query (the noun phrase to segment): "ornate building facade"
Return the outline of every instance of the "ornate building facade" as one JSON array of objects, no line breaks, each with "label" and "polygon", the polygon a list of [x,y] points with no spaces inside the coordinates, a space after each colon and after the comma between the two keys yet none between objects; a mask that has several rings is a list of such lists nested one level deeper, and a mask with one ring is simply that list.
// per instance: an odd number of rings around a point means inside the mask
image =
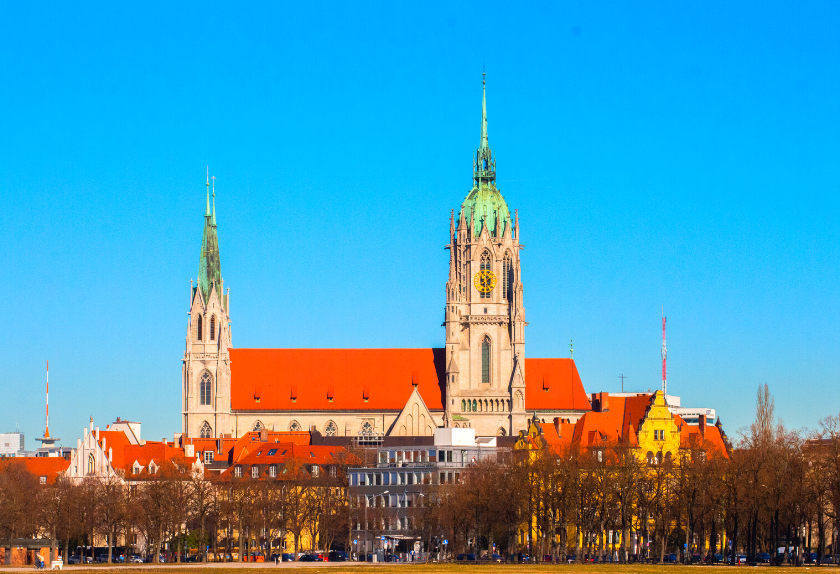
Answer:
[{"label": "ornate building facade", "polygon": [[479,436],[508,435],[526,427],[526,413],[542,418],[577,419],[591,407],[572,359],[526,359],[525,354],[525,315],[520,258],[518,213],[513,217],[496,184],[496,160],[489,145],[485,89],[483,85],[480,142],[473,161],[473,183],[456,216],[452,211],[449,228],[449,271],[445,289],[445,347],[427,349],[233,349],[227,295],[223,292],[214,198],[212,204],[208,187],[198,284],[191,286],[190,313],[182,371],[182,431],[189,437],[239,436],[253,430],[317,430],[327,436],[391,435],[432,436],[436,427],[473,427]]}]

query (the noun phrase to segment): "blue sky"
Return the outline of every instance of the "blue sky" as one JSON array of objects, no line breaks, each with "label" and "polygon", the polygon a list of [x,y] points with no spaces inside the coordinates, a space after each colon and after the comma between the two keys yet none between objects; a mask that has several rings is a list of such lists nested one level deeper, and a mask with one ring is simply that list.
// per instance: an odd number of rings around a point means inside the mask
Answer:
[{"label": "blue sky", "polygon": [[629,390],[655,389],[660,383],[660,309],[668,316],[669,388],[687,405],[716,407],[729,435],[752,420],[756,387],[768,382],[780,416],[791,426],[809,426],[840,411],[840,199],[840,6],[836,2],[558,3],[255,3],[247,7],[206,3],[0,5],[0,259],[3,263],[6,341],[0,350],[4,400],[0,406],[0,432],[21,426],[31,447],[43,431],[43,367],[51,360],[51,431],[72,445],[91,415],[102,425],[119,417],[143,421],[145,439],[179,433],[180,361],[183,354],[190,278],[196,278],[203,218],[205,165],[215,177],[223,277],[230,294],[235,347],[441,347],[448,219],[471,185],[471,156],[479,140],[481,69],[486,65],[490,143],[498,159],[498,185],[521,221],[528,357],[568,356],[571,338],[586,391],[618,391],[622,372]]}]

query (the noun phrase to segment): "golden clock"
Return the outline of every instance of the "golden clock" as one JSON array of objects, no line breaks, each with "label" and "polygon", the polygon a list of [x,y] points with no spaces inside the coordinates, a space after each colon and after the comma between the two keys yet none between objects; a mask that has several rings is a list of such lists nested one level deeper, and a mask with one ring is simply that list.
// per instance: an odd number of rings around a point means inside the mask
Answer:
[{"label": "golden clock", "polygon": [[483,270],[475,274],[474,279],[474,284],[477,290],[482,293],[488,293],[492,291],[496,284],[496,277],[492,271],[487,270]]}]

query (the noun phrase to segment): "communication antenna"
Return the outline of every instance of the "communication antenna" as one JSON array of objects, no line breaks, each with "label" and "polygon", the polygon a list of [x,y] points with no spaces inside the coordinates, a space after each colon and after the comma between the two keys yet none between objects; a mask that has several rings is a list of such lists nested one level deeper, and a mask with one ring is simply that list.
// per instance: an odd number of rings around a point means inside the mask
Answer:
[{"label": "communication antenna", "polygon": [[622,374],[618,376],[621,380],[621,391],[623,394],[624,390],[624,379],[627,378],[629,378]]},{"label": "communication antenna", "polygon": [[574,359],[573,358],[574,347],[573,340],[570,340],[570,358]]},{"label": "communication antenna", "polygon": [[49,431],[49,363],[47,360],[46,385],[46,407],[45,428],[45,432],[43,437],[36,438],[36,440],[42,443],[42,447],[50,448],[55,446],[55,443],[61,439],[55,437],[51,437]]},{"label": "communication antenna", "polygon": [[662,347],[661,351],[662,361],[662,384],[663,396],[667,404],[667,390],[666,367],[666,359],[667,355],[666,342],[666,318],[664,315],[664,305],[662,311]]}]

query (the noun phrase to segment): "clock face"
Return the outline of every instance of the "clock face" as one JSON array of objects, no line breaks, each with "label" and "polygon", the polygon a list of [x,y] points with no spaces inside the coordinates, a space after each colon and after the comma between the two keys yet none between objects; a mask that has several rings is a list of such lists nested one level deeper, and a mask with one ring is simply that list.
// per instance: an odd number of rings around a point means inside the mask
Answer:
[{"label": "clock face", "polygon": [[496,284],[496,278],[493,272],[488,270],[483,270],[475,274],[474,279],[474,284],[477,290],[482,293],[488,293],[492,291]]}]

